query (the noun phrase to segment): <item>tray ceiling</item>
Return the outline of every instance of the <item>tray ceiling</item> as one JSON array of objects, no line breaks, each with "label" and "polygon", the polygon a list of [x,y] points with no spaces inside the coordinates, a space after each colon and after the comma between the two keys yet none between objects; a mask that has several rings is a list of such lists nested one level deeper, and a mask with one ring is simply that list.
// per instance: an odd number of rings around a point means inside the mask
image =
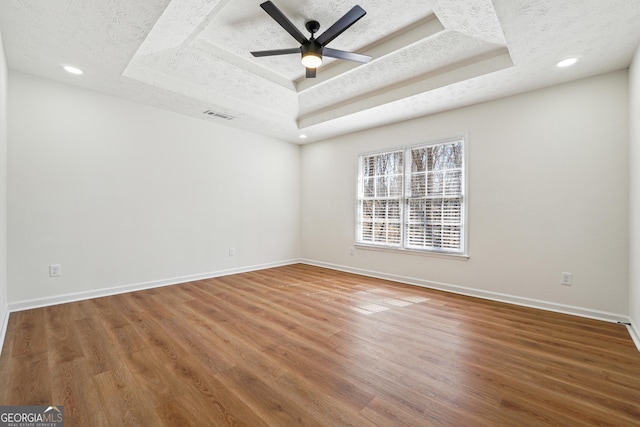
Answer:
[{"label": "tray ceiling", "polygon": [[[254,58],[249,51],[297,47],[298,43],[260,8],[257,0],[149,0],[132,2],[123,0],[60,0],[52,3],[34,0],[4,0],[0,5],[0,26],[9,67],[204,119],[298,143],[302,132],[312,141],[438,112],[583,77],[627,67],[640,38],[640,2],[583,0],[563,1],[486,0],[448,1],[443,0],[394,2],[381,0],[358,0],[368,14],[332,42],[329,47],[371,55],[374,59],[367,64],[325,59],[316,79],[305,79],[299,55]],[[305,34],[304,23],[312,19],[321,22],[320,34],[357,3],[286,0],[273,0],[277,7]],[[555,62],[570,56],[580,57],[579,63],[571,69],[557,70]],[[70,63],[86,71],[83,76],[67,76],[59,66]]]}]

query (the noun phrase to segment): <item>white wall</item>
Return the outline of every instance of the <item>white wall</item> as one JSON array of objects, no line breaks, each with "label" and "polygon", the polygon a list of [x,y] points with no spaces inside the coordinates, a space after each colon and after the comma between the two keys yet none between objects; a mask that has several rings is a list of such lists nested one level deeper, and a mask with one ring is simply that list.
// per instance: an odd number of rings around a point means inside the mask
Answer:
[{"label": "white wall", "polygon": [[4,340],[4,324],[7,318],[7,74],[8,74],[1,34],[0,37],[0,351]]},{"label": "white wall", "polygon": [[629,71],[630,91],[630,205],[630,280],[629,313],[636,334],[640,337],[640,47],[639,45]]},{"label": "white wall", "polygon": [[[496,293],[551,303],[552,308],[561,309],[566,305],[586,309],[589,315],[606,318],[602,313],[626,316],[628,312],[628,134],[629,124],[627,71],[620,71],[588,79],[304,146],[302,152],[302,256],[309,261],[354,271],[365,271],[405,277],[419,283],[432,284],[455,290],[457,286],[472,288],[472,294]],[[358,249],[351,257],[347,248],[354,245],[357,157],[359,153],[465,134],[469,136],[469,260],[465,261]],[[573,272],[574,285],[570,287],[559,285],[561,272]]]},{"label": "white wall", "polygon": [[[300,254],[300,150],[299,146],[42,79],[12,71],[9,75],[8,119],[10,124],[8,133],[9,179],[8,241],[9,303],[19,309],[27,299],[50,304],[52,297],[68,294],[90,296],[93,291],[121,286],[152,285],[284,263],[298,259]],[[62,277],[50,278],[48,269],[49,264],[62,264]],[[236,248],[236,257],[227,256],[229,247]]]}]

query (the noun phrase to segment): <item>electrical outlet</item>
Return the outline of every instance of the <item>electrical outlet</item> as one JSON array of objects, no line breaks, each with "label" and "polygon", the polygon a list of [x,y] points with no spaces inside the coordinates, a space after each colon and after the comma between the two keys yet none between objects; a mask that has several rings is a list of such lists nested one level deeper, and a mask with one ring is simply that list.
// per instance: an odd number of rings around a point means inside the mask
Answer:
[{"label": "electrical outlet", "polygon": [[50,277],[56,277],[61,276],[61,265],[59,264],[53,264],[49,265],[49,273]]},{"label": "electrical outlet", "polygon": [[561,284],[569,286],[572,285],[572,273],[564,272],[562,272],[561,275]]},{"label": "electrical outlet", "polygon": [[236,255],[236,253],[235,248],[231,247],[230,247],[228,251],[229,256],[231,257]]},{"label": "electrical outlet", "polygon": [[351,256],[355,255],[355,251],[354,247],[350,247],[349,250],[349,255],[351,255]]}]

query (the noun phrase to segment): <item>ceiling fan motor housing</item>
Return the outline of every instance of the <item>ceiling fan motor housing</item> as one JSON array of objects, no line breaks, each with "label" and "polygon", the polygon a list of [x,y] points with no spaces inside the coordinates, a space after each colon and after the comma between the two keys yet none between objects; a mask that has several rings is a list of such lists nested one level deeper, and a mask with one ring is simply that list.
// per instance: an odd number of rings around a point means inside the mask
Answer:
[{"label": "ceiling fan motor housing", "polygon": [[315,56],[322,57],[322,53],[323,47],[319,44],[313,39],[312,39],[307,43],[306,43],[301,46],[302,56],[312,55]]}]

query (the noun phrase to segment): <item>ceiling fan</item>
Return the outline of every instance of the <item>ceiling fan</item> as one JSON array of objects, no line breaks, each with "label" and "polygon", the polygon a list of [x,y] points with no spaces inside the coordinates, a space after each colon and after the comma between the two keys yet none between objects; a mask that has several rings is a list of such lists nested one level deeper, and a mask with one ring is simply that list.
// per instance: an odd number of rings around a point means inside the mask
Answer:
[{"label": "ceiling fan", "polygon": [[271,17],[302,45],[297,48],[282,49],[250,52],[255,57],[294,54],[301,53],[301,62],[306,67],[306,78],[316,78],[316,68],[321,65],[323,56],[363,63],[370,62],[371,56],[329,48],[325,46],[365,15],[366,11],[359,6],[355,6],[341,18],[315,39],[315,35],[321,24],[313,20],[307,22],[304,27],[312,34],[308,40],[270,0],[260,5]]}]

